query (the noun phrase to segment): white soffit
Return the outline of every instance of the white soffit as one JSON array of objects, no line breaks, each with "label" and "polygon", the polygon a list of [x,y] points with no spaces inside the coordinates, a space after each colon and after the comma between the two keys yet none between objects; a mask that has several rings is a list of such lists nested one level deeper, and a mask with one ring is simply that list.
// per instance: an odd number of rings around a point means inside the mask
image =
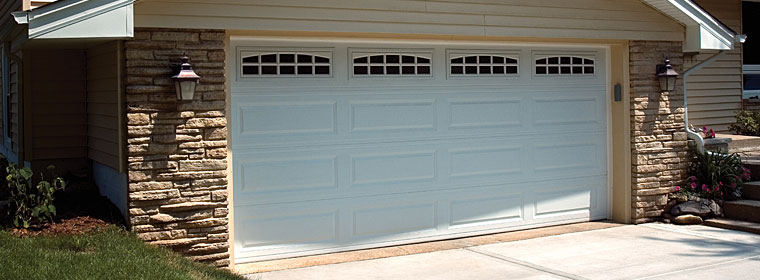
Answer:
[{"label": "white soffit", "polygon": [[133,17],[133,0],[61,0],[29,11],[12,13],[17,23],[29,25],[29,39],[65,39],[88,38],[128,38],[133,37],[134,30]]},{"label": "white soffit", "polygon": [[733,49],[738,39],[736,34],[713,17],[696,4],[690,0],[641,0],[644,2],[675,19],[686,27],[686,39],[684,43],[684,51],[689,52],[698,52],[704,50],[729,50]]}]

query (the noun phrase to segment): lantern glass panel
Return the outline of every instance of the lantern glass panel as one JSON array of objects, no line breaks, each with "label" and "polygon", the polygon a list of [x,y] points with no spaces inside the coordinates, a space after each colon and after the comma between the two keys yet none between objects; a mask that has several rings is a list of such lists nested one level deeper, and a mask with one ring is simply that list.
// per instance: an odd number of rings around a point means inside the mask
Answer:
[{"label": "lantern glass panel", "polygon": [[183,81],[176,81],[175,84],[178,96],[178,99],[183,100],[192,100],[194,95],[197,83],[197,81],[193,80],[185,80]]}]

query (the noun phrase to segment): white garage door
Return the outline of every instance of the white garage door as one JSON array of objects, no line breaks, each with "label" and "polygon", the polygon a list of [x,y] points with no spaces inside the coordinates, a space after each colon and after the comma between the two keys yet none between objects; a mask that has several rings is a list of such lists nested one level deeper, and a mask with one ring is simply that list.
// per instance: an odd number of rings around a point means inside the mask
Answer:
[{"label": "white garage door", "polygon": [[234,242],[236,263],[391,245],[606,218],[608,201],[606,55],[603,48],[514,45],[488,45],[429,43],[389,44],[382,42],[279,41],[234,39],[231,109],[234,199]]}]

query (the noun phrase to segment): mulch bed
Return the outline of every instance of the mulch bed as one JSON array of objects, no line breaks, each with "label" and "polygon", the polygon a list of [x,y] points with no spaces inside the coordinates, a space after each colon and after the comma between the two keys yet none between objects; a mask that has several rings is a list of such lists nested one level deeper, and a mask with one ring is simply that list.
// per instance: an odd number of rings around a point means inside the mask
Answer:
[{"label": "mulch bed", "polygon": [[67,219],[63,219],[52,223],[48,223],[26,229],[11,229],[9,232],[13,235],[19,237],[26,237],[43,236],[52,237],[64,235],[78,235],[102,230],[108,227],[109,224],[101,220],[85,216]]}]

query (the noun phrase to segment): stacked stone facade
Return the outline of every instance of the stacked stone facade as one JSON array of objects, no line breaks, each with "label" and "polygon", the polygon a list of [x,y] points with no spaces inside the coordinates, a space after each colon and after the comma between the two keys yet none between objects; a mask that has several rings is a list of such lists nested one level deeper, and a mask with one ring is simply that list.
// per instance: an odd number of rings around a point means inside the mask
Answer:
[{"label": "stacked stone facade", "polygon": [[685,180],[688,166],[688,147],[684,121],[683,91],[679,85],[675,92],[661,92],[659,82],[655,77],[656,64],[662,64],[666,57],[670,59],[675,70],[680,72],[684,60],[681,42],[639,41],[632,41],[628,44],[630,48],[631,118],[632,178],[632,219],[634,223],[650,222],[660,217],[667,202],[667,194],[673,192],[676,185]]},{"label": "stacked stone facade", "polygon": [[[150,243],[169,247],[190,256],[196,260],[223,266],[229,265],[227,153],[227,128],[225,82],[225,31],[196,30],[136,29],[134,39],[124,42],[126,98],[127,102],[128,134],[129,221],[133,230],[142,239]],[[172,64],[177,64],[184,52],[189,56],[194,69],[202,78],[192,101],[178,101],[172,78]]]}]

